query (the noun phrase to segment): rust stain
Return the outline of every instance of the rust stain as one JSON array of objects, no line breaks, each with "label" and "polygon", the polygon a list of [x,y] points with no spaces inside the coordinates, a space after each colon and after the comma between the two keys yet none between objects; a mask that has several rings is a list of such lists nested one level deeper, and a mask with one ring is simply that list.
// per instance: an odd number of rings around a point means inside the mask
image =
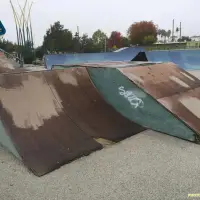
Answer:
[{"label": "rust stain", "polygon": [[141,87],[145,89],[146,91],[157,99],[158,98],[162,98],[166,96],[170,96],[179,93],[187,91],[189,89],[193,89],[199,86],[200,84],[200,80],[193,76],[187,72],[179,68],[177,68],[175,64],[171,63],[164,63],[160,64],[156,64],[143,67],[139,66],[129,68],[119,68],[119,72],[120,71],[125,75],[132,81],[136,83]]},{"label": "rust stain", "polygon": [[189,90],[180,94],[177,94],[169,97],[165,97],[157,100],[169,110],[181,119],[187,124],[194,130],[199,134],[200,134],[200,108],[199,110],[200,102],[200,87],[190,90]]},{"label": "rust stain", "polygon": [[[38,76],[32,76],[32,74],[25,74],[25,76],[22,74],[6,76],[11,78],[11,80],[17,80],[14,78],[18,77],[18,82],[21,78],[21,86],[10,89],[0,88],[0,99],[5,108],[12,116],[13,121],[15,125],[20,128],[32,128],[35,130],[42,126],[45,120],[49,119],[53,116],[58,116],[62,112],[62,108],[59,108],[54,98],[52,98],[52,94],[47,83],[46,83],[42,77],[42,74],[38,72]],[[5,81],[3,85],[9,85],[9,82]],[[39,77],[40,74],[40,79]]]}]

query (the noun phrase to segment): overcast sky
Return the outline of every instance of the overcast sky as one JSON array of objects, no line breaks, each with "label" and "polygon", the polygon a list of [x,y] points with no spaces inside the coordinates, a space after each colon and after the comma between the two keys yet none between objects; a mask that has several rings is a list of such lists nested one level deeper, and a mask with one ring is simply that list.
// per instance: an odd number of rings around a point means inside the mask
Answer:
[{"label": "overcast sky", "polygon": [[[172,20],[175,19],[175,25],[179,26],[180,20],[182,23],[182,35],[200,35],[200,0],[168,0],[166,1],[156,0],[82,0],[34,0],[35,2],[32,9],[32,22],[34,35],[34,39],[37,46],[41,44],[46,30],[50,25],[59,20],[64,26],[75,33],[77,25],[80,27],[80,34],[87,33],[90,37],[94,31],[100,28],[109,35],[111,31],[116,30],[125,35],[128,28],[132,23],[143,20],[152,20],[161,28],[168,29],[172,29]],[[12,11],[9,0],[0,0],[0,19],[3,23],[7,31],[5,38],[16,42],[16,36],[15,25]],[[22,5],[26,0],[18,0]],[[12,0],[15,5],[17,5],[17,0],[13,0]]]}]

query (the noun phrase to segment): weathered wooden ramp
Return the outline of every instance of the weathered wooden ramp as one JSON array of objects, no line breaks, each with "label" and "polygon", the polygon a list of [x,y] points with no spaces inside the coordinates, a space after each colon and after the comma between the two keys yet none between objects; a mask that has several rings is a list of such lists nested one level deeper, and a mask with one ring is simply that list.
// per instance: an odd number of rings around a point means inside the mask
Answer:
[{"label": "weathered wooden ramp", "polygon": [[86,68],[74,69],[71,69],[13,74],[0,74],[0,140],[1,144],[5,146],[17,157],[22,160],[27,167],[37,176],[43,175],[77,158],[88,154],[103,147],[101,143],[97,142],[100,139],[107,139],[116,142],[133,135],[144,130],[142,127],[132,122],[124,117],[105,101],[98,92],[90,80]]}]

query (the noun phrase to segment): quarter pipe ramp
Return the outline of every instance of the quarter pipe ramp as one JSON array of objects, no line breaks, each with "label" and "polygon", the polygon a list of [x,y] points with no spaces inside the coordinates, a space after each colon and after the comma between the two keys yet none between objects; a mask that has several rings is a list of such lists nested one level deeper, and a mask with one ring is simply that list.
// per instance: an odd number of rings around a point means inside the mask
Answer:
[{"label": "quarter pipe ramp", "polygon": [[136,55],[134,59],[131,60],[134,61],[143,61],[162,62],[172,62],[179,66],[181,68],[185,70],[199,70],[200,68],[200,50],[161,50],[157,51],[143,51],[143,52]]},{"label": "quarter pipe ramp", "polygon": [[142,131],[146,129],[126,118],[119,113],[103,99],[94,86],[90,79],[86,68],[71,68],[63,70],[57,70],[25,73],[0,74],[0,117],[1,121],[0,126],[0,143],[5,146],[17,157],[22,160],[27,167],[37,176],[43,175],[77,158],[88,154],[103,147],[99,139],[104,139],[116,142]]},{"label": "quarter pipe ramp", "polygon": [[144,51],[144,49],[139,47],[136,47],[132,48],[128,48],[119,52],[115,52],[97,53],[85,53],[65,54],[53,54],[45,55],[45,60],[46,68],[48,69],[52,69],[52,66],[55,65],[71,65],[78,64],[95,62],[114,61],[130,61],[136,56],[138,52],[143,51]]}]

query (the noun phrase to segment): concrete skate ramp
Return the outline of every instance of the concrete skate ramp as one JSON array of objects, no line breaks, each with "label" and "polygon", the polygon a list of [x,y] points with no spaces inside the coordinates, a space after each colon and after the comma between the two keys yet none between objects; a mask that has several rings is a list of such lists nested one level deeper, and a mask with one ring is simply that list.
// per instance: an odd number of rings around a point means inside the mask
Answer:
[{"label": "concrete skate ramp", "polygon": [[200,116],[199,112],[200,100],[200,80],[195,77],[189,73],[179,68],[173,63],[166,63],[164,67],[162,64],[156,64],[151,66],[145,67],[124,68],[118,69],[126,76],[139,87],[141,88],[153,97],[167,109],[172,113],[178,118],[182,120],[186,125],[196,132],[195,136],[197,140],[199,140],[200,128],[200,119],[199,121]]},{"label": "concrete skate ramp", "polygon": [[136,55],[136,57],[131,61],[145,61],[143,60],[147,58],[147,61],[158,62],[172,62],[176,64],[177,64],[177,66],[185,70],[199,70],[200,68],[200,50],[173,50],[167,51],[162,50],[164,51],[143,51],[143,56],[141,53],[140,56]]},{"label": "concrete skate ramp", "polygon": [[51,69],[53,65],[68,65],[86,63],[96,62],[113,61],[130,61],[136,56],[138,52],[143,51],[144,51],[144,49],[139,47],[134,47],[136,48],[128,48],[122,51],[118,52],[114,52],[98,53],[90,53],[62,54],[50,54],[45,56],[45,60],[46,66],[48,69]]},{"label": "concrete skate ramp", "polygon": [[35,72],[12,74],[0,74],[0,81],[0,142],[12,152],[17,158],[21,159],[24,163],[35,175],[40,176],[45,174],[77,158],[88,154],[103,147],[102,140],[111,140],[111,142],[116,142],[144,130],[142,127],[125,118],[106,102],[97,91],[90,80],[86,68],[80,68],[72,69]]}]

